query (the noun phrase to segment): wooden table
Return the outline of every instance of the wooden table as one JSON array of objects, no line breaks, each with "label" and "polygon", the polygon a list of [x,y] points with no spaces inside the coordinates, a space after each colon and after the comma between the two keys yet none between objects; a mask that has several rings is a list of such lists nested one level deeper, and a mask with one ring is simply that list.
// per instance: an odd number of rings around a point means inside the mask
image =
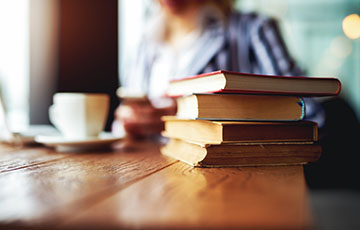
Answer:
[{"label": "wooden table", "polygon": [[160,143],[148,142],[133,143],[123,142],[112,151],[79,153],[58,153],[51,149],[40,146],[32,147],[15,147],[0,145],[0,228],[61,229],[105,229],[109,228],[140,229],[222,229],[226,228],[239,229],[306,229],[311,227],[312,222],[302,166],[255,167],[229,168],[193,168],[185,164],[161,155],[159,149]]}]

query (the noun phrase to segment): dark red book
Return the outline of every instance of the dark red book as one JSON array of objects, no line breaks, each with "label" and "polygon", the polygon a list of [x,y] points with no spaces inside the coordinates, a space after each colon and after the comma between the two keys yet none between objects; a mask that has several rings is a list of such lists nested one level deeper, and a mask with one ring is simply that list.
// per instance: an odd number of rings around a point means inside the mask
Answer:
[{"label": "dark red book", "polygon": [[187,95],[197,93],[236,93],[259,94],[299,95],[304,96],[331,96],[338,95],[341,89],[341,83],[336,77],[316,77],[294,76],[285,76],[269,75],[251,74],[219,70],[214,72],[207,73],[172,81],[170,84],[167,94],[173,97]]}]

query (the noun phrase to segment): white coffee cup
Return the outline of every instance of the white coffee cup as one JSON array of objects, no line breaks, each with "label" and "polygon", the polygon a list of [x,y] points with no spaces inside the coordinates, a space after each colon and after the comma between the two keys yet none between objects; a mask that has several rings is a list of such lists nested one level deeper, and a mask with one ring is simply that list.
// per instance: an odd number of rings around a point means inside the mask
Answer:
[{"label": "white coffee cup", "polygon": [[78,93],[56,93],[53,98],[53,105],[50,106],[49,113],[50,120],[57,129],[61,132],[64,137],[71,139],[80,139],[92,137],[97,137],[104,129],[107,119],[109,110],[110,98],[108,94]]}]

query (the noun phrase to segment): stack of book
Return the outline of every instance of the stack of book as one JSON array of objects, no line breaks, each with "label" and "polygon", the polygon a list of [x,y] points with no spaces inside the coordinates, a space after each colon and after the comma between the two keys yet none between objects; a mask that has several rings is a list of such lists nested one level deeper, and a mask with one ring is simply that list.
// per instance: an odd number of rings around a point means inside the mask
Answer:
[{"label": "stack of book", "polygon": [[216,71],[174,81],[170,83],[168,95],[176,98],[178,108],[176,116],[167,116],[163,117],[165,124],[164,136],[171,139],[161,150],[163,154],[195,166],[211,167],[273,165],[303,164],[318,160],[321,154],[321,148],[318,143],[318,128],[316,123],[303,120],[305,113],[305,104],[302,97],[313,96],[324,96],[337,95],[340,91],[341,85],[339,80],[335,78],[297,77],[271,76],[224,71]]}]

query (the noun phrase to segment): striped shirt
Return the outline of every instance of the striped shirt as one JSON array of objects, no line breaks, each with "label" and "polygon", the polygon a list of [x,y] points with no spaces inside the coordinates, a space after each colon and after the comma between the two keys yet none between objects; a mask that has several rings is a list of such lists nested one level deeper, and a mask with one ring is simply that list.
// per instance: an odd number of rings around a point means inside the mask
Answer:
[{"label": "striped shirt", "polygon": [[[254,13],[242,13],[234,11],[230,14],[226,23],[208,14],[204,20],[201,34],[195,40],[189,47],[185,47],[184,51],[190,53],[189,55],[183,55],[187,58],[185,67],[179,67],[182,59],[177,60],[176,55],[172,65],[173,69],[168,70],[168,74],[160,85],[166,87],[167,83],[171,80],[217,70],[225,70],[249,73],[254,73],[272,75],[297,76],[303,75],[303,73],[289,54],[281,35],[276,21],[272,18],[258,15]],[[120,76],[122,85],[146,92],[150,95],[155,94],[156,87],[151,87],[152,81],[156,76],[159,71],[154,71],[154,67],[159,60],[162,48],[157,40],[152,36],[145,36],[140,44],[135,61],[124,76]],[[306,118],[317,121],[320,127],[324,121],[320,105],[313,100],[309,99],[305,99],[306,103]]]}]

